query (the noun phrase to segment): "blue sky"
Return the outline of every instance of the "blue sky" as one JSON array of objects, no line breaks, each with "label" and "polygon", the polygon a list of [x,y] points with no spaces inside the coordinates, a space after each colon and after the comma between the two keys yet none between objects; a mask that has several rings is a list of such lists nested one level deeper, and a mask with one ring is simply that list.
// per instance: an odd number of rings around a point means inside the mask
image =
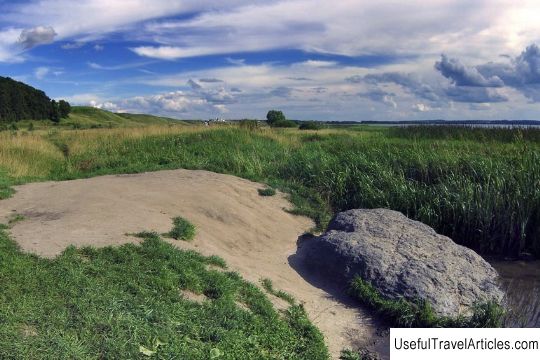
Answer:
[{"label": "blue sky", "polygon": [[540,119],[540,2],[531,0],[439,0],[425,1],[302,0],[226,1],[204,0],[78,0],[0,1],[0,75],[14,78],[44,90],[50,97],[111,110],[159,114],[180,118],[263,118],[270,108],[282,109],[288,117],[296,119],[347,120],[466,119]]}]

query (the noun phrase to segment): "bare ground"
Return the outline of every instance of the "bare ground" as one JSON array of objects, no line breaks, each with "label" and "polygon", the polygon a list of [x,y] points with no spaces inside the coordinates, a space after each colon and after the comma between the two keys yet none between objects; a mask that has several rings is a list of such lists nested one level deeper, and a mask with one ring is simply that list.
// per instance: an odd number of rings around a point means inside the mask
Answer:
[{"label": "bare ground", "polygon": [[11,234],[23,250],[47,257],[55,257],[69,245],[81,246],[90,245],[95,247],[137,242],[141,240],[126,234],[149,230],[165,233],[171,229],[173,217],[182,216],[197,226],[197,236],[191,243],[169,240],[177,247],[195,250],[205,255],[217,255],[225,259],[231,269],[239,272],[247,280],[257,283],[263,278],[270,278],[277,289],[286,291],[303,303],[312,321],[323,333],[332,356],[336,359],[342,349],[367,346],[388,357],[387,337],[377,336],[377,326],[371,316],[343,294],[343,290],[326,281],[307,272],[303,265],[300,236],[314,225],[308,218],[292,215],[284,210],[292,207],[282,193],[272,197],[261,197],[257,192],[263,185],[232,176],[203,171],[174,170],[130,175],[114,175],[71,181],[34,183],[16,187],[16,193],[12,198],[0,201],[0,221],[5,223],[21,214],[25,218],[12,224]]}]

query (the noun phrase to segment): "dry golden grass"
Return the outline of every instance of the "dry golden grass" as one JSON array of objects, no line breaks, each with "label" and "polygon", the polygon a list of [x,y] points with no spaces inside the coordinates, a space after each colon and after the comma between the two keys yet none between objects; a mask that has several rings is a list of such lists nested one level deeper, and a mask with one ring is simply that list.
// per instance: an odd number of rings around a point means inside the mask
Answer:
[{"label": "dry golden grass", "polygon": [[154,136],[163,136],[208,131],[209,128],[202,126],[186,126],[154,125],[150,126],[131,128],[94,129],[57,132],[54,136],[62,143],[69,147],[70,154],[76,155],[88,152],[98,148],[116,148],[122,142],[126,140],[134,140]]},{"label": "dry golden grass", "polygon": [[56,161],[62,160],[63,156],[61,152],[57,147],[42,136],[38,134],[2,132],[0,135],[0,169],[6,170],[8,175],[15,178],[26,177],[42,177],[47,175]]}]

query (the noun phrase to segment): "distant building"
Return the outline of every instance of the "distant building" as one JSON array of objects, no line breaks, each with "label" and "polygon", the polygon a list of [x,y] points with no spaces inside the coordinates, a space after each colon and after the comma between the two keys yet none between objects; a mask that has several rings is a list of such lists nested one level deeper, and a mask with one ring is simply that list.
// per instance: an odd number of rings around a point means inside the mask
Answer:
[{"label": "distant building", "polygon": [[210,125],[214,123],[226,123],[227,121],[225,119],[221,118],[213,118],[208,120],[208,124],[210,124]]}]

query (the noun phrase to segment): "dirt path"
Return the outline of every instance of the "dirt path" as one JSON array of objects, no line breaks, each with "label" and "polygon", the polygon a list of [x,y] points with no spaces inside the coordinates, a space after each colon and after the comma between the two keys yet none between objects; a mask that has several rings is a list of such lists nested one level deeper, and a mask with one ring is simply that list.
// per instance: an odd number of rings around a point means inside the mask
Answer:
[{"label": "dirt path", "polygon": [[[98,246],[115,245],[140,241],[124,234],[152,230],[162,233],[170,230],[172,217],[183,216],[196,225],[198,234],[193,242],[171,241],[177,246],[196,250],[205,255],[218,255],[226,260],[230,268],[239,272],[248,280],[258,283],[262,277],[272,279],[276,288],[286,291],[304,303],[309,316],[323,333],[333,357],[337,357],[341,349],[355,347],[377,338],[372,320],[354,304],[348,304],[346,299],[339,299],[341,291],[319,279],[311,277],[303,270],[301,254],[297,254],[297,238],[313,225],[309,219],[289,214],[284,209],[292,207],[282,195],[263,197],[256,192],[262,185],[232,176],[203,171],[174,170],[132,175],[106,176],[72,181],[35,183],[16,187],[16,193],[12,198],[0,201],[0,223],[21,214],[25,218],[13,224],[11,233],[23,250],[52,258],[71,244],[78,246],[89,245]],[[380,339],[377,349],[385,348]]]}]

